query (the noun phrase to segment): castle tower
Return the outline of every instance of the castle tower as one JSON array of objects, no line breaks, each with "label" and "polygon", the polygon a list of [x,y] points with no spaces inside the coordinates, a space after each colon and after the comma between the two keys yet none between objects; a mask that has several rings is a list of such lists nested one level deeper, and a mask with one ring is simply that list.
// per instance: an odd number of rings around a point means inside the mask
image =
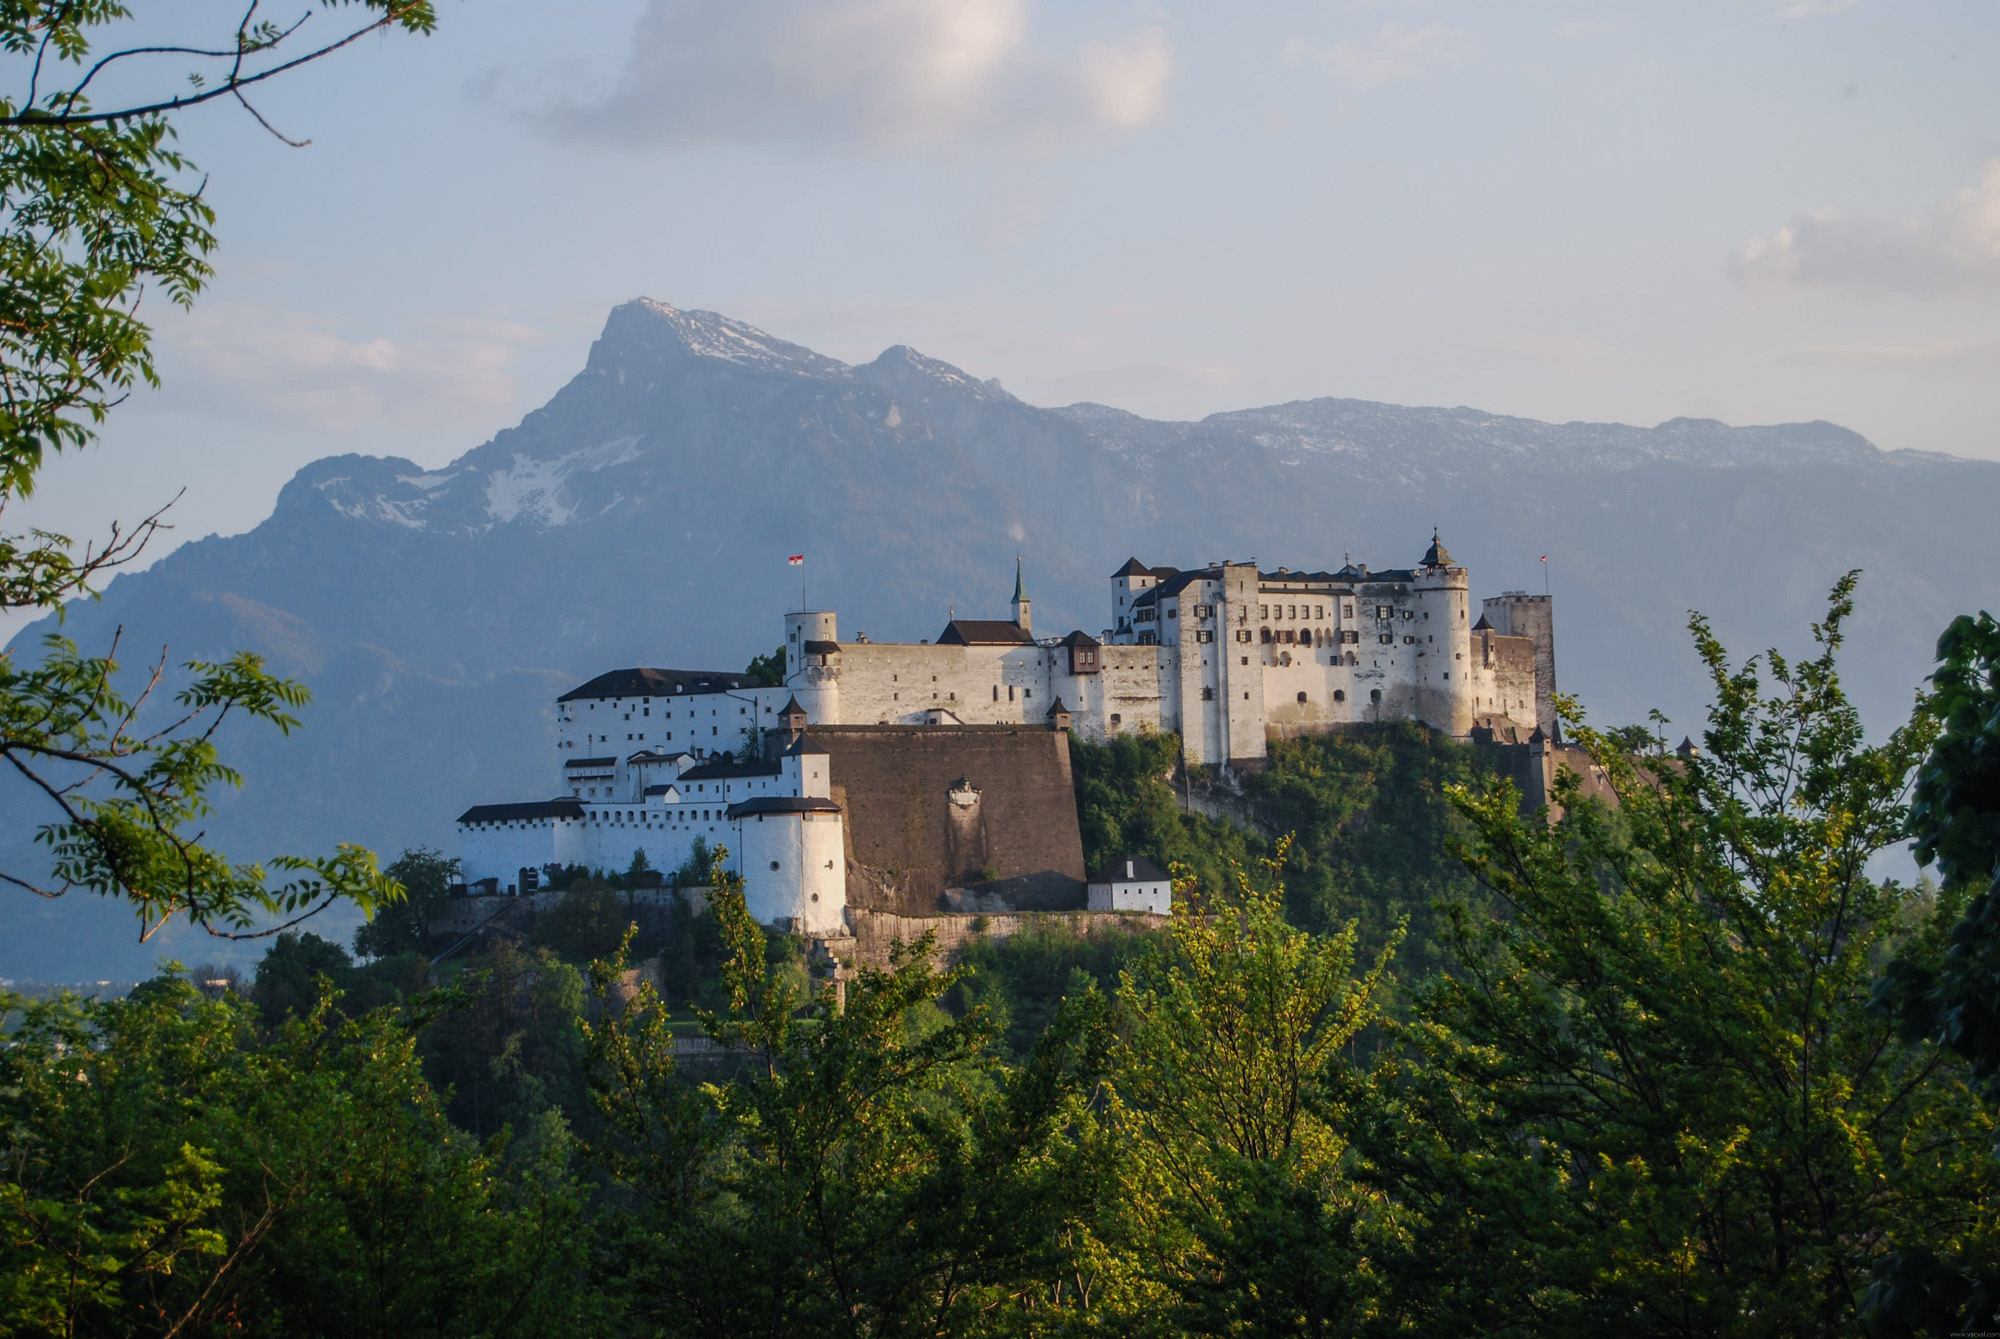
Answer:
[{"label": "castle tower", "polygon": [[1017,576],[1016,585],[1012,600],[1013,621],[1023,632],[1032,634],[1030,608],[1030,601],[1025,594],[1022,574],[1021,561],[1017,556]]},{"label": "castle tower", "polygon": [[837,660],[837,621],[834,611],[794,611],[785,613],[786,686],[792,691],[794,702],[810,714],[811,719],[824,723],[838,723],[841,719]]},{"label": "castle tower", "polygon": [[1522,591],[1510,591],[1483,601],[1484,614],[1495,631],[1503,635],[1525,637],[1532,640],[1534,657],[1536,725],[1554,743],[1561,743],[1561,738],[1554,703],[1556,688],[1552,606],[1549,595],[1535,596]]}]

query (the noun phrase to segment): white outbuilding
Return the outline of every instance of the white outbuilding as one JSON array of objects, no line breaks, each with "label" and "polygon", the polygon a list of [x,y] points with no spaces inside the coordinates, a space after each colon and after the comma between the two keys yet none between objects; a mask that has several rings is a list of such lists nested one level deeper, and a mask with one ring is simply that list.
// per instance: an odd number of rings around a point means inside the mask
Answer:
[{"label": "white outbuilding", "polygon": [[1172,883],[1168,874],[1143,855],[1128,854],[1113,861],[1088,882],[1087,910],[1170,914],[1172,909]]}]

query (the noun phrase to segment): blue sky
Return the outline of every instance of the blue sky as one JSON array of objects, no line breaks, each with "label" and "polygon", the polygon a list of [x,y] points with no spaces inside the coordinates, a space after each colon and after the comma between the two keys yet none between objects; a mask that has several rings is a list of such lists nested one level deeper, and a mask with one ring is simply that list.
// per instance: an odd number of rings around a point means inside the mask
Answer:
[{"label": "blue sky", "polygon": [[[209,173],[223,241],[216,284],[190,316],[156,312],[166,387],[121,409],[97,449],[59,462],[6,520],[87,534],[186,489],[176,539],[252,527],[300,463],[347,450],[444,462],[537,406],[577,369],[609,306],[636,295],[722,311],[852,362],[905,342],[1046,405],[1091,399],[1166,418],[1320,395],[1479,407],[1547,419],[1837,420],[1881,444],[2000,459],[2000,6],[1795,0],[1673,4],[1129,3],[1094,0],[443,0],[435,38],[370,40],[270,91],[259,107],[307,149],[285,148],[238,110],[215,104],[183,121],[183,144]],[[189,0],[150,21],[227,26],[224,10]]]}]

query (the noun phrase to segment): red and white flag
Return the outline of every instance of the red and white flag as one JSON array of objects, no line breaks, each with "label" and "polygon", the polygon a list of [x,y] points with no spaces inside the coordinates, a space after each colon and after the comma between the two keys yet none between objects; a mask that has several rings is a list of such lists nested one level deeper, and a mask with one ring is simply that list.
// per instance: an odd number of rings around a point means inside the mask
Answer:
[{"label": "red and white flag", "polygon": [[792,566],[802,566],[806,557],[802,553],[789,556],[788,560],[788,564]]},{"label": "red and white flag", "polygon": [[1542,555],[1540,559],[1542,564],[1546,564],[1548,561],[1547,555]]}]

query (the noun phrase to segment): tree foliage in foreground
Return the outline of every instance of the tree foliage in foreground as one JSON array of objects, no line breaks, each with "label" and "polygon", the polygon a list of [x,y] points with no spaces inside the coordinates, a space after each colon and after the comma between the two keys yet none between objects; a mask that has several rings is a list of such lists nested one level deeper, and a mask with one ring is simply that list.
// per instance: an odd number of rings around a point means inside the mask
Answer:
[{"label": "tree foliage in foreground", "polygon": [[[1906,832],[1912,767],[1927,757],[1919,794],[1956,812],[1980,792],[1936,787],[1957,747],[1943,695],[1885,740],[1869,744],[1834,672],[1852,581],[1837,587],[1813,656],[1732,662],[1699,619],[1693,627],[1716,691],[1701,754],[1640,756],[1564,711],[1619,801],[1609,809],[1562,782],[1560,817],[1525,816],[1507,785],[1454,788],[1461,857],[1476,885],[1443,885],[1432,963],[1393,983],[1394,943],[1365,949],[1367,927],[1298,925],[1283,841],[1252,878],[1223,858],[1226,883],[1177,872],[1177,912],[1166,931],[1094,947],[1045,936],[940,973],[928,939],[835,989],[810,985],[786,946],[750,920],[737,879],[715,871],[709,934],[721,977],[690,1055],[651,987],[632,988],[620,953],[593,966],[594,996],[548,951],[496,945],[473,975],[434,995],[405,993],[371,1014],[323,989],[414,957],[354,967],[335,944],[289,934],[268,955],[252,994],[288,1003],[257,1029],[244,1004],[157,982],[122,1005],[15,1006],[17,1044],[0,1053],[0,1308],[18,1333],[1081,1335],[1872,1336],[1939,1336],[1996,1329],[1995,1114],[1963,1049],[1901,1029],[1912,967],[1946,961],[1970,893],[1913,891],[1866,877],[1867,860]],[[995,1044],[1014,994],[1053,1004],[1017,1048]],[[565,1169],[579,1141],[592,1173],[574,1182]]]},{"label": "tree foliage in foreground", "polygon": [[537,1165],[513,1166],[451,1127],[420,1069],[409,1029],[388,1013],[341,1020],[325,1001],[260,1042],[249,1005],[228,995],[211,1001],[182,980],[164,976],[117,1002],[0,1000],[13,1032],[0,1054],[0,1335],[508,1335],[557,1333],[576,1322],[580,1201],[555,1147]]},{"label": "tree foliage in foreground", "polygon": [[[320,12],[352,16],[334,33],[306,27],[313,11],[279,24],[249,5],[232,28],[175,41],[136,31],[133,11],[119,0],[0,0],[0,50],[9,58],[6,86],[0,89],[0,505],[30,493],[48,451],[85,446],[108,413],[136,386],[157,384],[150,334],[140,312],[149,293],[188,307],[210,277],[214,216],[196,167],[175,146],[175,114],[226,97],[272,130],[249,98],[266,83],[378,31],[430,32],[436,20],[430,0],[323,0]],[[34,834],[49,854],[49,872],[0,871],[0,883],[51,898],[79,891],[124,899],[136,912],[142,941],[175,916],[219,934],[245,935],[260,918],[294,921],[345,896],[367,910],[398,895],[367,852],[349,845],[324,858],[282,856],[265,864],[234,862],[202,845],[213,792],[241,783],[216,750],[217,732],[232,715],[290,731],[305,687],[270,675],[254,654],[184,665],[172,705],[158,699],[168,670],[163,653],[136,694],[121,694],[117,644],[98,657],[51,636],[32,667],[0,653],[0,759],[38,797],[46,817]],[[80,552],[62,535],[0,533],[0,608],[55,610],[109,570],[136,557],[163,523],[158,513]],[[102,104],[96,94],[107,85],[139,90],[133,100]]]},{"label": "tree foliage in foreground", "polygon": [[1455,796],[1476,833],[1465,854],[1501,914],[1453,913],[1446,947],[1454,964],[1425,987],[1399,1054],[1377,1076],[1382,1102],[1356,1136],[1359,1174],[1395,1205],[1395,1249],[1377,1257],[1393,1283],[1385,1308],[1402,1325],[1495,1334],[1816,1335],[1911,1332],[1883,1286],[1900,1250],[1948,1242],[1990,1256],[2000,1178],[1983,1151],[1992,1125],[1951,1056],[1931,1044],[1906,1044],[1866,1007],[1875,977],[1890,954],[1937,933],[1908,889],[1868,878],[1867,860],[1903,835],[1907,778],[1932,736],[1925,716],[1871,746],[1839,685],[1834,666],[1854,582],[1837,585],[1812,658],[1792,662],[1774,652],[1734,668],[1702,619],[1691,624],[1715,692],[1701,756],[1643,771],[1622,747],[1573,721],[1574,735],[1610,779],[1620,805],[1615,817],[1562,782],[1563,818],[1550,826],[1521,816],[1510,788]]},{"label": "tree foliage in foreground", "polygon": [[[848,984],[843,1007],[830,987],[811,994],[766,961],[764,934],[744,908],[740,880],[722,869],[718,851],[711,900],[728,950],[724,966],[730,1009],[701,1018],[708,1038],[735,1058],[729,1078],[696,1086],[682,1080],[659,1000],[650,989],[589,1028],[593,1083],[608,1133],[594,1151],[601,1165],[637,1205],[605,1244],[613,1298],[636,1333],[709,1335],[966,1333],[978,1331],[1055,1263],[1061,1227],[1100,1183],[1078,1172],[1076,1128],[1092,1119],[1081,1098],[1103,1065],[1104,999],[1093,994],[1072,1002],[1019,1069],[1002,1069],[986,1053],[993,1029],[978,1009],[952,1020],[933,1004],[954,978],[935,972],[930,938],[897,950],[889,971],[864,969]],[[616,961],[598,968],[598,988],[607,991]]]}]

